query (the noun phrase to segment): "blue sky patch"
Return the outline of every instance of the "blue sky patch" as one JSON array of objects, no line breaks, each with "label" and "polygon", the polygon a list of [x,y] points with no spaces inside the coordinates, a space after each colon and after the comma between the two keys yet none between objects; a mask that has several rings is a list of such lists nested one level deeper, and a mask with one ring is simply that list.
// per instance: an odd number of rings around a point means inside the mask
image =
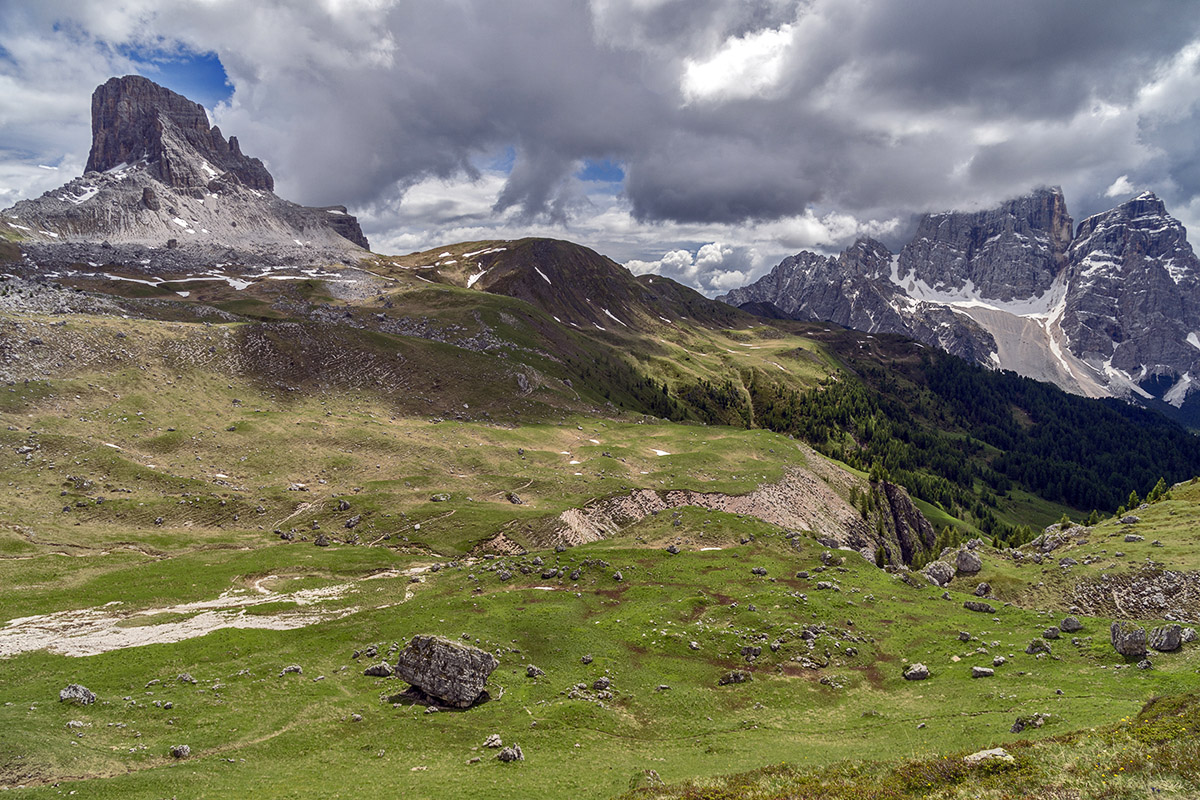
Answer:
[{"label": "blue sky patch", "polygon": [[219,103],[229,100],[233,93],[233,87],[219,58],[215,52],[197,53],[185,50],[173,51],[127,47],[121,49],[122,53],[136,63],[138,73],[202,105],[210,110]]},{"label": "blue sky patch", "polygon": [[584,161],[582,169],[575,175],[581,180],[587,182],[616,183],[623,181],[625,177],[624,169],[618,163],[607,159],[599,160],[589,160]]}]

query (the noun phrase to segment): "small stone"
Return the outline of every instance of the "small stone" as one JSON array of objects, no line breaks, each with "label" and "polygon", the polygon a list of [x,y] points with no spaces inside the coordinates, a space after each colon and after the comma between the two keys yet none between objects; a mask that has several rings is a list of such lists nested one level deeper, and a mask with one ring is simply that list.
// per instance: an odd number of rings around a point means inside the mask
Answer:
[{"label": "small stone", "polygon": [[1136,534],[1125,534],[1124,541],[1128,543],[1132,543],[1144,541],[1144,537]]},{"label": "small stone", "polygon": [[912,681],[927,680],[930,676],[930,671],[923,663],[913,663],[904,670],[903,675],[905,680]]},{"label": "small stone", "polygon": [[290,674],[303,674],[303,668],[299,665],[291,665],[284,667],[280,673],[280,677]]},{"label": "small stone", "polygon": [[995,608],[986,602],[969,600],[963,603],[963,607],[968,610],[980,613],[994,614],[996,612]]},{"label": "small stone", "polygon": [[593,658],[590,654],[586,654],[581,657],[581,663],[585,664],[589,664],[593,662]]},{"label": "small stone", "polygon": [[751,674],[741,670],[733,670],[721,676],[717,683],[721,686],[744,683],[752,680]]},{"label": "small stone", "polygon": [[991,592],[991,585],[987,582],[980,582],[974,591],[974,594],[979,597],[987,597]]},{"label": "small stone", "polygon": [[993,667],[998,667],[1006,663],[1006,658],[1003,656],[997,656],[992,660]]},{"label": "small stone", "polygon": [[1050,627],[1045,630],[1042,635],[1044,639],[1051,640],[1055,640],[1060,638],[1060,629],[1056,627]]},{"label": "small stone", "polygon": [[1033,639],[1025,650],[1026,654],[1035,655],[1041,653],[1050,654],[1051,652],[1049,644],[1044,639]]},{"label": "small stone", "polygon": [[394,669],[388,662],[381,662],[366,668],[363,672],[363,676],[376,677],[381,677],[385,678],[390,677],[394,674]]},{"label": "small stone", "polygon": [[603,691],[609,689],[611,685],[611,679],[606,676],[602,676],[593,682],[592,688],[596,691]]},{"label": "small stone", "polygon": [[971,678],[977,678],[992,677],[994,674],[994,669],[986,667],[974,666],[971,669]]},{"label": "small stone", "polygon": [[959,631],[958,635],[958,639],[963,642],[970,641],[971,637],[970,633],[966,631]]},{"label": "small stone", "polygon": [[484,747],[495,749],[503,747],[503,743],[499,734],[493,733],[488,736],[483,744]]},{"label": "small stone", "polygon": [[537,678],[546,674],[543,670],[532,664],[527,666],[526,675],[530,678]]},{"label": "small stone", "polygon": [[171,757],[178,759],[185,759],[191,756],[191,750],[189,745],[183,744],[179,745],[171,746],[170,753]]}]

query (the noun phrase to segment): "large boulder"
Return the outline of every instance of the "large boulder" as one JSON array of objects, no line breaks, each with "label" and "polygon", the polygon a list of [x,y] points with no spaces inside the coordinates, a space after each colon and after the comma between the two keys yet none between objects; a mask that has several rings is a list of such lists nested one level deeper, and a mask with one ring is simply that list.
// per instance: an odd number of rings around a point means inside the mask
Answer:
[{"label": "large boulder", "polygon": [[1138,626],[1118,621],[1112,623],[1110,630],[1111,644],[1120,655],[1130,657],[1140,657],[1145,656],[1147,649],[1147,638],[1145,630]]},{"label": "large boulder", "polygon": [[979,572],[982,568],[982,561],[979,556],[974,550],[968,549],[962,549],[957,552],[955,565],[958,573],[965,574],[974,574]]},{"label": "large boulder", "polygon": [[498,665],[497,659],[487,651],[440,636],[416,635],[399,655],[395,673],[400,677],[426,694],[452,707],[467,708],[479,699],[491,673]]},{"label": "large boulder", "polygon": [[946,586],[955,576],[955,567],[952,565],[943,561],[932,561],[925,566],[922,570],[922,574],[932,583],[939,586]]},{"label": "large boulder", "polygon": [[1149,636],[1149,646],[1160,652],[1173,652],[1181,648],[1182,642],[1182,627],[1178,625],[1168,625],[1153,629]]}]

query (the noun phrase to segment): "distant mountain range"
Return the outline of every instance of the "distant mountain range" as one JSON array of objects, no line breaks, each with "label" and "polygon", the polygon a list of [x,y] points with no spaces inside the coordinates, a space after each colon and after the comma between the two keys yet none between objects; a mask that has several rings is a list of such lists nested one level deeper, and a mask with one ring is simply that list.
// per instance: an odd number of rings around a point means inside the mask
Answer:
[{"label": "distant mountain range", "polygon": [[972,361],[1056,384],[1070,392],[1092,397],[1116,396],[1197,417],[1196,391],[1200,386],[1200,265],[1180,224],[1153,193],[1146,192],[1106,212],[1085,219],[1075,231],[1060,189],[1039,190],[985,212],[925,214],[913,238],[897,255],[876,240],[862,239],[836,257],[803,252],[785,259],[765,277],[718,299],[768,316],[829,322],[870,333],[900,333]]},{"label": "distant mountain range", "polygon": [[21,237],[23,250],[41,266],[83,263],[149,266],[157,270],[186,269],[213,263],[356,263],[370,246],[356,219],[342,206],[312,208],[285,201],[274,194],[274,180],[261,160],[243,155],[236,137],[225,139],[219,128],[210,125],[203,107],[141,76],[115,77],[96,89],[92,98],[92,145],[84,175],[35,199],[22,201],[0,213],[0,221]]}]

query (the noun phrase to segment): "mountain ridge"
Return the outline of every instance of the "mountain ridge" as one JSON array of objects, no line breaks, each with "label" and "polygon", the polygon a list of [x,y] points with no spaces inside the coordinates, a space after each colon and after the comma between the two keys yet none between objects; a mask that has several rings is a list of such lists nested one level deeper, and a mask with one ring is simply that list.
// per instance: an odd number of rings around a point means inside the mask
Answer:
[{"label": "mountain ridge", "polygon": [[1185,407],[1200,383],[1200,263],[1186,240],[1186,231],[1152,192],[1145,192],[1080,223],[1074,232],[1061,190],[1046,187],[986,211],[925,214],[912,239],[896,254],[874,240],[861,239],[837,257],[805,252],[786,258],[764,278],[716,298],[733,305],[769,303],[787,317],[834,323],[861,331],[898,333],[991,368],[1008,369],[1088,397],[1110,396],[1164,404],[1185,415],[1195,411]]}]

